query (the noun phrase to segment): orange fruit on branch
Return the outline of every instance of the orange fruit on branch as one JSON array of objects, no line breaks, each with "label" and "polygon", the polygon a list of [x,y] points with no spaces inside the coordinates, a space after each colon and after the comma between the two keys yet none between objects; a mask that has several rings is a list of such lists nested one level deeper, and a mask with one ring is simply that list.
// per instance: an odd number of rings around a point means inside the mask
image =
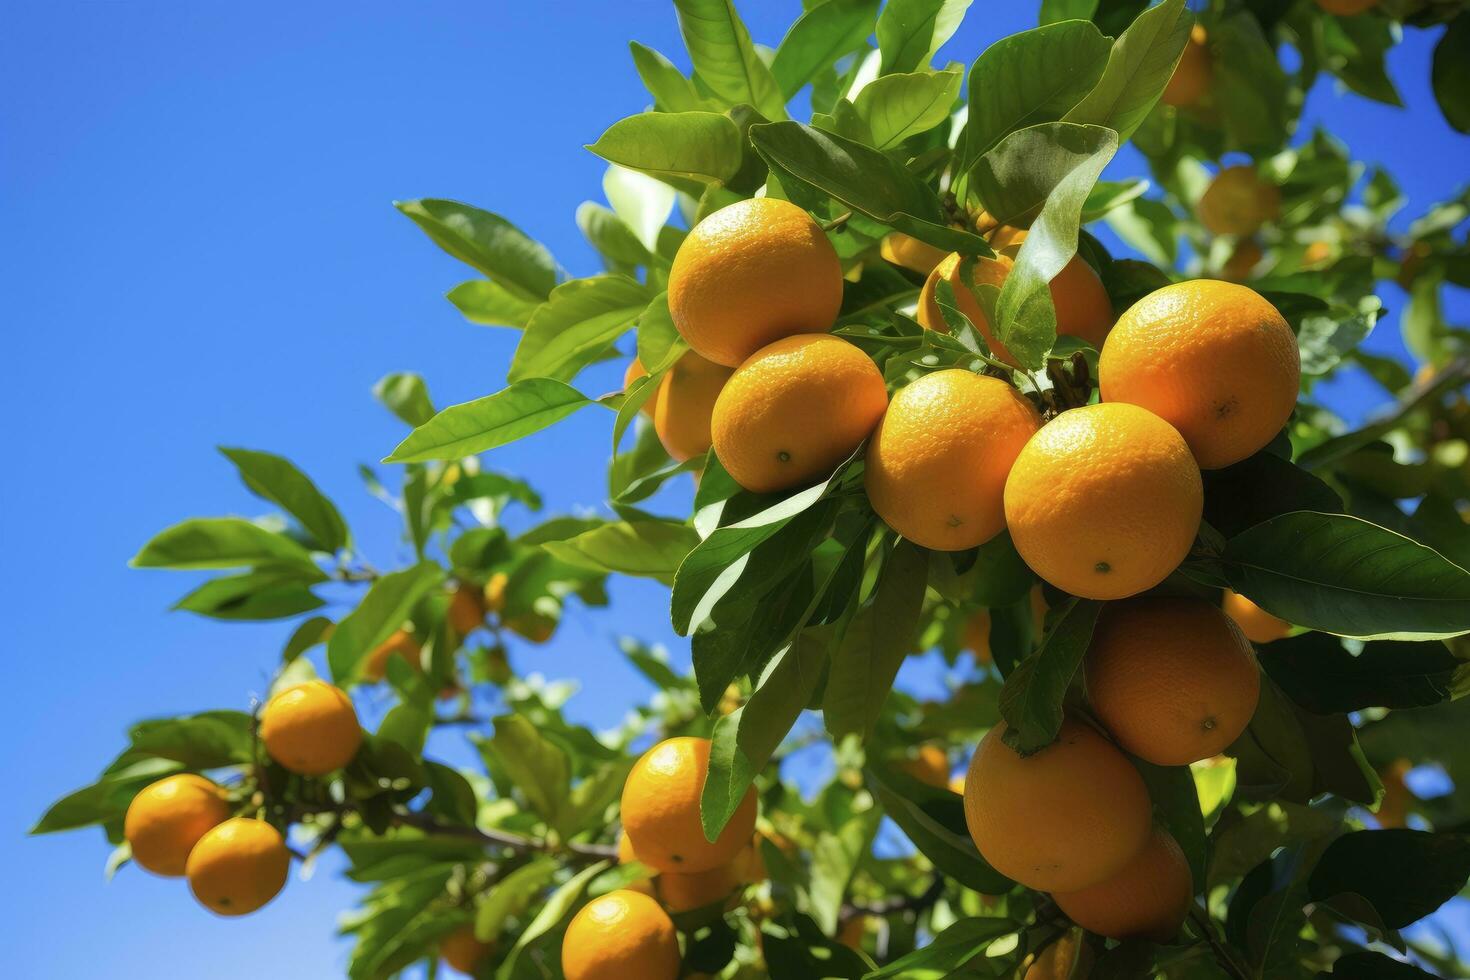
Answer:
[{"label": "orange fruit on branch", "polygon": [[440,956],[449,967],[466,976],[473,976],[480,964],[493,949],[493,944],[482,942],[476,938],[473,923],[467,923],[446,935],[440,940],[439,947]]},{"label": "orange fruit on branch", "polygon": [[1027,968],[1023,980],[1086,980],[1095,961],[1095,955],[1079,929],[1073,929],[1066,932],[1041,950]]},{"label": "orange fruit on branch", "polygon": [[711,445],[711,419],[716,401],[725,384],[733,373],[733,369],[707,360],[694,351],[688,351],[664,375],[653,403],[653,416],[655,431],[670,457],[680,462],[706,454]]},{"label": "orange fruit on branch", "polygon": [[237,916],[255,911],[270,901],[284,886],[289,868],[290,856],[280,832],[264,821],[245,817],[234,817],[221,823],[202,836],[188,857],[186,872],[192,892],[201,904],[222,916]]},{"label": "orange fruit on branch", "polygon": [[1221,608],[1236,624],[1248,639],[1255,643],[1266,644],[1285,637],[1290,633],[1292,625],[1266,611],[1244,596],[1227,589],[1222,598]]},{"label": "orange fruit on branch", "polygon": [[1005,517],[1017,552],[1040,577],[1069,594],[1096,599],[1119,599],[1150,589],[1169,575],[1187,555],[1198,530],[1203,506],[1202,478],[1186,443],[1172,426],[1144,409],[1125,403],[1104,403],[1068,410],[1040,429],[1015,460],[1004,491]]},{"label": "orange fruit on branch", "polygon": [[173,877],[183,876],[190,851],[206,832],[229,818],[230,812],[221,787],[203,776],[183,773],[162,778],[148,785],[136,794],[127,809],[124,820],[124,835],[131,848],[133,860],[141,867],[157,875]]},{"label": "orange fruit on branch", "polygon": [[713,905],[730,897],[742,884],[734,862],[703,871],[688,873],[671,872],[658,875],[656,888],[663,905],[673,914],[680,914]]},{"label": "orange fruit on branch", "polygon": [[902,761],[899,765],[900,769],[918,781],[937,788],[947,788],[950,776],[950,763],[947,753],[939,745],[925,744],[918,748],[914,757]]},{"label": "orange fruit on branch", "polygon": [[771,492],[809,484],[829,475],[873,430],[889,403],[883,377],[872,360],[857,347],[833,335],[800,335],[776,341],[753,354],[729,378],[715,403],[711,426],[713,446],[720,461],[739,485],[752,492]]},{"label": "orange fruit on branch", "polygon": [[1214,280],[1196,280],[1164,286],[1139,300],[1119,318],[1099,358],[1099,388],[1104,402],[1125,402],[1143,407],[1173,425],[1185,439],[1202,469],[1217,469],[1244,459],[1266,446],[1286,424],[1294,409],[1300,385],[1300,357],[1295,337],[1285,319],[1271,303],[1246,286]]},{"label": "orange fruit on branch", "polygon": [[701,872],[729,863],[751,841],[758,807],[754,787],[749,787],[726,826],[713,843],[705,838],[700,815],[700,798],[704,787],[710,752],[710,741],[702,738],[676,737],[657,744],[637,761],[625,782],[621,800],[623,827],[628,843],[641,862],[660,872]]},{"label": "orange fruit on branch", "polygon": [[[623,383],[625,393],[637,379],[648,376],[648,372],[643,366],[639,357],[635,356],[626,368]],[[649,418],[653,418],[657,402],[658,392],[656,388],[649,395],[640,408],[641,412]]]},{"label": "orange fruit on branch", "polygon": [[882,239],[879,249],[881,257],[886,261],[926,276],[948,255],[944,250],[901,232],[892,232]]},{"label": "orange fruit on branch", "polygon": [[1005,723],[990,730],[978,746],[965,779],[964,803],[968,829],[982,855],[998,871],[1033,890],[1071,891],[1095,885],[1122,870],[1143,848],[1151,831],[1151,804],[1148,792],[1136,769],[1112,743],[1082,722],[1065,719],[1054,743],[1024,758],[1004,742]]},{"label": "orange fruit on branch", "polygon": [[1141,938],[1167,944],[1178,932],[1193,901],[1194,887],[1188,862],[1174,837],[1161,827],[1153,830],[1146,844],[1137,857],[1116,874],[1095,885],[1075,891],[1054,891],[1051,896],[1058,906],[1072,921],[1094,933],[1116,940]]},{"label": "orange fruit on branch", "polygon": [[[1080,254],[1074,254],[1065,266],[1049,283],[1049,292],[1054,306],[1057,335],[1070,335],[1084,340],[1096,349],[1101,347],[1114,321],[1112,303],[1096,271]],[[999,255],[1014,262],[1028,234],[1028,230],[1002,224],[989,233],[988,239]]]},{"label": "orange fruit on branch", "polygon": [[948,335],[950,331],[940,306],[937,288],[941,281],[948,282],[954,293],[955,308],[969,319],[983,338],[994,357],[1011,366],[1020,366],[1007,349],[994,337],[989,319],[973,287],[983,285],[1001,287],[1012,266],[1011,258],[1001,255],[995,258],[982,257],[969,260],[953,252],[932,269],[921,290],[916,311],[918,321],[924,328]]},{"label": "orange fruit on branch", "polygon": [[988,541],[1005,527],[1003,491],[1013,461],[1040,425],[1040,418],[1030,402],[1006,382],[957,368],[926,374],[895,393],[867,448],[865,473],[866,491],[876,513],[899,534],[924,547],[948,551],[964,550]]},{"label": "orange fruit on branch", "polygon": [[321,776],[346,766],[356,755],[363,741],[363,734],[351,701],[342,690],[321,680],[310,680],[283,690],[271,698],[262,711],[259,732],[268,754],[288,771],[307,776]]},{"label": "orange fruit on branch", "polygon": [[1218,755],[1242,734],[1254,714],[1260,687],[1259,670],[1251,646],[1234,622],[1213,604],[1197,598],[1145,597],[1107,604],[1098,619],[1085,660],[1087,694],[1101,722],[1125,750],[1162,767],[1185,765]]},{"label": "orange fruit on branch", "polygon": [[[459,637],[467,636],[483,625],[485,614],[483,602],[482,589],[472,583],[461,583],[454,591],[447,609],[447,616],[450,626]],[[419,660],[416,655],[408,658],[411,665],[419,666]]]},{"label": "orange fruit on branch", "polygon": [[1201,25],[1195,24],[1172,75],[1161,96],[1161,102],[1172,106],[1185,107],[1197,103],[1207,92],[1211,83],[1212,59],[1207,46],[1207,33]]},{"label": "orange fruit on branch", "polygon": [[734,368],[762,347],[793,334],[828,332],[840,311],[843,289],[842,266],[826,234],[804,210],[784,200],[765,198],[740,201],[719,210],[700,221],[682,242],[673,262],[668,281],[668,303],[673,322],[690,347],[707,360]]},{"label": "orange fruit on branch", "polygon": [[1215,235],[1250,236],[1264,224],[1275,221],[1280,215],[1280,192],[1278,188],[1262,179],[1253,167],[1246,165],[1224,167],[1209,184],[1197,203],[1196,209],[1200,222]]},{"label": "orange fruit on branch", "polygon": [[680,971],[680,953],[676,931],[668,915],[655,900],[641,893],[620,889],[592,900],[579,911],[568,926],[562,943],[561,964],[565,980],[676,980]]},{"label": "orange fruit on branch", "polygon": [[395,656],[403,660],[416,673],[422,673],[421,646],[408,630],[398,629],[363,659],[360,671],[363,678],[370,683],[378,683],[386,677],[388,661]]}]

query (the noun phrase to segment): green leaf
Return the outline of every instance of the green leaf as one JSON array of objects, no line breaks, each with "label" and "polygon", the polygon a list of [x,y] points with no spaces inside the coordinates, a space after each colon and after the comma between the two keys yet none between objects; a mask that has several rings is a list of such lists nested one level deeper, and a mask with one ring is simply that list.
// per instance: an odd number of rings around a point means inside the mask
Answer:
[{"label": "green leaf", "polygon": [[1463,835],[1400,829],[1352,832],[1339,837],[1326,849],[1307,880],[1310,899],[1319,902],[1344,893],[1355,893],[1370,902],[1385,925],[1396,929],[1410,925],[1432,912],[1460,892],[1470,878],[1470,839]]},{"label": "green leaf", "polygon": [[1329,977],[1339,980],[1436,980],[1436,975],[1425,971],[1409,963],[1394,959],[1383,953],[1365,950],[1345,953],[1335,960],[1330,974],[1319,973],[1318,978]]},{"label": "green leaf", "polygon": [[1274,517],[1294,511],[1314,511],[1322,513],[1342,513],[1342,500],[1332,488],[1311,473],[1266,449],[1226,468],[1203,472],[1205,495],[1204,520],[1228,538]]},{"label": "green leaf", "polygon": [[910,137],[927,131],[949,118],[950,111],[959,93],[964,74],[958,68],[943,71],[907,73],[882,76],[863,88],[854,103],[857,114],[863,119],[872,135],[874,146],[881,150],[892,149]]},{"label": "green leaf", "polygon": [[809,913],[825,934],[837,932],[843,901],[858,865],[870,848],[882,814],[876,807],[862,811],[849,813],[841,823],[826,832],[819,834],[813,847],[807,906]]},{"label": "green leaf", "polygon": [[990,866],[980,854],[966,828],[962,796],[921,783],[904,773],[876,763],[870,758],[865,772],[866,782],[888,817],[892,819],[921,853],[943,874],[961,884],[983,894],[1000,895],[1012,890],[1013,883]]},{"label": "green leaf", "polygon": [[1211,95],[1218,110],[1226,137],[1233,148],[1269,154],[1280,148],[1287,140],[1291,100],[1288,94],[1288,79],[1277,58],[1274,48],[1261,29],[1260,22],[1248,11],[1240,10],[1218,18],[1211,24],[1208,39],[1211,56]]},{"label": "green leaf", "polygon": [[1037,214],[996,299],[996,337],[1025,368],[1039,369],[1056,340],[1056,319],[1049,285],[1076,253],[1081,211],[1101,172],[1118,149],[1117,133],[1100,127],[1051,122],[1013,133],[979,161],[975,172],[977,188],[994,218],[1006,224],[1024,223],[1025,216]]},{"label": "green leaf", "polygon": [[559,831],[566,831],[564,820],[570,813],[570,763],[565,752],[555,743],[544,737],[528,719],[520,715],[509,714],[494,718],[495,735],[486,743],[511,780],[526,798],[531,807],[551,826]]},{"label": "green leaf", "polygon": [[1000,707],[1007,724],[1006,742],[1023,755],[1037,751],[1054,741],[1063,721],[1063,700],[1087,650],[1102,604],[1093,600],[1071,599],[1056,618],[1039,648],[1021,661],[1006,679],[1000,695]]},{"label": "green leaf", "polygon": [[551,541],[541,546],[554,556],[567,563],[596,570],[652,578],[670,585],[680,563],[699,542],[698,534],[686,524],[659,520],[636,520],[610,523],[562,541]]},{"label": "green leaf", "polygon": [[819,73],[833,65],[837,60],[861,47],[874,30],[879,0],[826,0],[810,7],[794,22],[777,49],[770,67],[784,101],[788,101]]},{"label": "green leaf", "polygon": [[630,48],[636,69],[645,87],[655,100],[655,107],[661,112],[678,112],[719,108],[717,101],[701,96],[692,81],[681,73],[676,66],[658,51],[636,42],[630,42]]},{"label": "green leaf", "polygon": [[420,426],[433,417],[436,411],[429,396],[425,383],[419,375],[411,373],[394,373],[385,376],[375,384],[373,390],[374,396],[399,418],[411,426]]},{"label": "green leaf", "polygon": [[1186,766],[1158,766],[1133,757],[1132,761],[1144,780],[1158,818],[1175,839],[1188,860],[1193,881],[1197,883],[1196,892],[1200,891],[1205,880],[1207,855],[1209,848],[1199,796],[1190,768]]},{"label": "green leaf", "polygon": [[557,862],[548,856],[538,854],[527,863],[511,871],[499,880],[484,895],[476,910],[475,934],[483,943],[498,940],[509,918],[521,916],[528,910],[536,897],[553,881],[558,868]]},{"label": "green leaf", "polygon": [[299,468],[285,458],[265,452],[236,448],[220,447],[220,452],[236,465],[247,488],[264,499],[276,504],[297,520],[314,539],[320,550],[332,553],[348,545],[349,537],[345,523],[336,507]]},{"label": "green leaf", "polygon": [[970,74],[965,152],[958,172],[967,174],[975,162],[1011,132],[1060,118],[1094,87],[1108,62],[1110,43],[1090,21],[1074,20],[1017,33],[991,44],[974,62]]},{"label": "green leaf", "polygon": [[510,443],[547,427],[593,402],[565,383],[550,379],[533,378],[517,382],[497,393],[444,409],[410,433],[384,461],[400,463],[457,459]]},{"label": "green leaf", "polygon": [[672,366],[687,349],[673,322],[668,307],[666,292],[662,292],[649,303],[638,320],[637,355],[645,370],[652,374],[657,374]]},{"label": "green leaf", "polygon": [[1433,56],[1431,79],[1436,99],[1447,122],[1460,133],[1470,133],[1470,13],[1462,12],[1450,24],[1436,45]]},{"label": "green leaf", "polygon": [[133,762],[120,769],[108,773],[92,785],[71,793],[54,803],[28,833],[34,835],[52,833],[121,820],[134,795],[151,782],[176,772],[182,768],[177,762],[159,758],[150,758]]},{"label": "green leaf", "polygon": [[584,897],[593,880],[610,866],[610,862],[604,860],[588,866],[563,884],[550,896],[537,914],[517,938],[501,968],[503,976],[516,976],[515,967],[522,952],[557,926]]},{"label": "green leaf", "polygon": [[1166,0],[1140,14],[1114,43],[1106,66],[1096,85],[1081,101],[1063,116],[1064,121],[1110,127],[1117,131],[1120,142],[1130,137],[1158,100],[1173,73],[1190,34],[1193,18],[1182,0]]},{"label": "green leaf", "polygon": [[925,68],[942,45],[952,37],[960,25],[972,0],[888,0],[877,20],[876,32],[881,54],[880,75]]},{"label": "green leaf", "polygon": [[324,641],[329,634],[328,627],[334,627],[333,621],[325,617],[317,616],[304,621],[292,634],[283,649],[282,658],[283,665],[294,661],[307,650]]},{"label": "green leaf", "polygon": [[785,116],[783,99],[771,71],[757,53],[749,35],[731,0],[674,0],[681,31],[697,77],[728,107],[744,104],[750,105],[768,119],[781,119]]},{"label": "green leaf", "polygon": [[958,919],[943,930],[928,944],[889,963],[882,968],[866,974],[863,980],[894,980],[924,976],[947,977],[955,974],[965,965],[978,957],[982,957],[992,942],[1017,930],[1018,924],[1006,918],[994,917]]},{"label": "green leaf", "polygon": [[1098,0],[1042,0],[1038,23],[1045,25],[1070,20],[1090,20],[1096,12],[1099,5]]},{"label": "green leaf", "polygon": [[1372,641],[1355,655],[1346,650],[1338,639],[1327,634],[1311,632],[1273,642],[1261,664],[1297,705],[1319,714],[1357,711],[1372,707],[1411,708],[1431,706],[1470,692],[1470,663],[1455,656],[1442,642]]},{"label": "green leaf", "polygon": [[1349,637],[1411,640],[1442,639],[1470,632],[1470,575],[1427,546],[1350,515],[1299,511],[1272,518],[1229,539],[1223,558],[1225,574],[1231,587],[1273,614],[1296,625]]},{"label": "green leaf", "polygon": [[624,275],[611,274],[569,281],[556,287],[550,298],[532,314],[513,357],[507,377],[513,383],[538,378],[568,381],[605,352],[608,346],[628,329],[647,306],[651,298],[648,288]]},{"label": "green leaf", "polygon": [[446,294],[447,298],[468,321],[483,325],[523,328],[541,301],[523,299],[494,281],[483,279],[473,279],[457,285]]},{"label": "green leaf", "polygon": [[672,112],[639,113],[614,123],[588,150],[604,159],[630,169],[660,177],[689,179],[722,186],[739,172],[743,160],[739,127],[726,115],[705,111]]},{"label": "green leaf", "polygon": [[612,264],[624,266],[638,266],[648,264],[651,260],[650,254],[631,229],[610,209],[594,202],[588,201],[579,206],[576,213],[576,220],[579,228],[590,244]]},{"label": "green leaf", "polygon": [[914,643],[927,582],[928,552],[905,540],[900,540],[884,567],[873,600],[855,615],[832,654],[832,669],[823,700],[823,712],[827,727],[836,739],[852,733],[864,738],[870,736],[900,667]]},{"label": "green leaf", "polygon": [[793,184],[816,191],[867,217],[942,248],[978,255],[993,255],[982,237],[947,226],[938,197],[932,190],[900,163],[882,152],[846,138],[790,121],[755,125],[748,130],[752,145],[788,189]]},{"label": "green leaf", "polygon": [[1320,22],[1322,41],[1330,68],[1345,85],[1359,94],[1391,106],[1402,107],[1404,103],[1386,69],[1386,52],[1398,42],[1398,27],[1385,17],[1354,16],[1323,18]]},{"label": "green leaf", "polygon": [[423,199],[415,201],[395,202],[395,206],[418,225],[438,245],[455,258],[475,268],[509,292],[523,300],[539,302],[547,297],[556,281],[556,263],[544,246],[530,238],[501,216],[455,201],[435,199]]},{"label": "green leaf", "polygon": [[404,625],[418,601],[443,582],[443,569],[434,562],[424,561],[410,568],[386,574],[375,580],[356,608],[339,622],[328,643],[327,658],[334,680],[339,684],[354,680],[361,661],[371,651],[385,642],[392,633]]},{"label": "green leaf", "polygon": [[1107,225],[1126,243],[1156,265],[1171,267],[1176,259],[1178,250],[1178,220],[1173,211],[1163,202],[1147,198],[1132,201],[1106,214]]},{"label": "green leaf", "polygon": [[193,770],[210,769],[252,762],[255,748],[251,716],[241,711],[218,710],[187,716],[149,720],[136,724],[129,733],[130,747],[125,757],[144,756],[168,759]]},{"label": "green leaf", "polygon": [[287,618],[321,607],[325,602],[309,590],[308,584],[325,580],[326,576],[313,568],[309,573],[305,566],[291,566],[283,568],[265,568],[240,575],[212,579],[177,601],[172,608],[224,620],[254,621]]},{"label": "green leaf", "polygon": [[164,530],[149,541],[130,561],[132,568],[211,569],[269,565],[294,565],[313,570],[317,569],[309,552],[290,538],[240,518],[200,518],[185,521]]}]

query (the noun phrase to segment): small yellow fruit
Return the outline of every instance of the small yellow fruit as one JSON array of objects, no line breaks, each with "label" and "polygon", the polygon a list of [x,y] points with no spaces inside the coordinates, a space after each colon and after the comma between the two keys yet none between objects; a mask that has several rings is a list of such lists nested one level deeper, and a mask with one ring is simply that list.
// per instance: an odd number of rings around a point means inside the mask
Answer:
[{"label": "small yellow fruit", "polygon": [[191,889],[197,900],[207,908],[222,916],[244,915],[259,909],[275,897],[284,886],[289,868],[290,856],[280,833],[265,821],[244,817],[234,817],[221,823],[202,836],[188,856],[186,872]]},{"label": "small yellow fruit", "polygon": [[707,453],[711,445],[711,418],[717,398],[733,372],[731,368],[709,361],[692,350],[684,354],[667,372],[660,383],[653,414],[655,431],[669,456],[680,463]]},{"label": "small yellow fruit", "polygon": [[1222,169],[1206,189],[1197,204],[1197,214],[1202,224],[1215,235],[1251,236],[1265,223],[1275,221],[1280,215],[1280,192],[1278,188],[1264,181],[1251,166],[1237,165]]},{"label": "small yellow fruit", "polygon": [[919,747],[914,757],[903,761],[898,768],[918,781],[937,788],[947,788],[950,774],[950,764],[947,754],[940,746],[927,744]]},{"label": "small yellow fruit", "polygon": [[937,264],[944,259],[947,253],[941,249],[901,232],[892,232],[884,237],[880,244],[880,255],[886,261],[926,276],[930,273]]},{"label": "small yellow fruit", "polygon": [[569,924],[562,943],[561,964],[565,980],[675,980],[680,973],[680,953],[676,931],[668,915],[653,898],[622,888],[595,899],[582,908]]},{"label": "small yellow fruit", "polygon": [[386,676],[388,661],[395,656],[401,659],[416,673],[422,673],[421,648],[414,636],[406,630],[398,629],[382,644],[371,652],[363,661],[360,670],[362,677],[370,683],[380,682]]},{"label": "small yellow fruit", "polygon": [[189,852],[207,831],[229,818],[229,808],[220,787],[205,777],[193,774],[177,774],[160,779],[141,790],[130,803],[124,819],[124,836],[130,844],[134,863],[155,874],[169,877],[183,876]]},{"label": "small yellow fruit", "polygon": [[467,976],[473,976],[480,964],[493,949],[493,944],[481,942],[476,938],[473,924],[465,924],[442,938],[439,944],[440,955],[446,964],[456,971]]},{"label": "small yellow fruit", "polygon": [[363,734],[351,701],[342,690],[321,680],[311,680],[284,690],[272,697],[263,710],[259,729],[261,738],[270,757],[290,771],[307,776],[321,776],[346,766],[356,755],[363,741]]},{"label": "small yellow fruit", "polygon": [[488,613],[498,614],[504,609],[506,589],[510,578],[506,572],[495,572],[489,577],[484,588],[483,597],[483,604]]}]

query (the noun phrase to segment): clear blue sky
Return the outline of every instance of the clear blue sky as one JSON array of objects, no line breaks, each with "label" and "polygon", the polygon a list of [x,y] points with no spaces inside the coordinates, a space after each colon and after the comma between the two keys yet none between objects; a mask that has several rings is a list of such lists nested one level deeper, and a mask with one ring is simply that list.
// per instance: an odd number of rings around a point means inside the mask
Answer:
[{"label": "clear blue sky", "polygon": [[[439,253],[389,203],[398,197],[453,196],[503,213],[541,240],[574,275],[596,271],[572,218],[579,201],[600,196],[601,163],[580,148],[611,122],[646,105],[624,43],[635,38],[684,61],[668,3],[485,3],[226,4],[23,0],[9,4],[0,46],[0,313],[7,371],[0,393],[12,434],[0,491],[1,594],[10,631],[1,760],[7,790],[0,805],[0,919],[8,936],[0,961],[23,978],[180,976],[312,978],[339,975],[347,951],[331,934],[355,890],[324,869],[248,920],[220,921],[196,907],[182,884],[127,870],[105,887],[101,835],[21,836],[48,802],[89,780],[120,746],[123,729],[137,718],[246,704],[276,662],[285,627],[221,624],[165,610],[191,583],[187,576],[129,571],[124,562],[157,529],[188,516],[262,512],[212,447],[220,443],[280,451],[301,463],[333,497],[379,565],[401,558],[388,511],[361,492],[354,465],[382,457],[402,430],[370,397],[371,382],[393,369],[421,371],[441,406],[499,388],[516,334],[464,324],[441,294],[470,273]],[[1359,157],[1388,164],[1417,208],[1455,192],[1469,144],[1443,124],[1428,92],[1428,38],[1413,32],[1390,65],[1412,110],[1399,112],[1320,87],[1308,113],[1344,136]],[[549,648],[518,656],[521,669],[596,680],[596,691],[573,700],[574,717],[607,725],[646,690],[612,650],[612,636],[631,631],[688,656],[667,632],[662,589],[618,581],[611,613],[575,615]],[[603,479],[584,464],[606,453],[608,418],[590,413],[561,426],[559,435],[498,450],[489,465],[532,478],[555,511],[598,506]],[[1034,4],[979,3],[943,56],[970,62],[989,40],[1033,25]],[[800,3],[746,1],[743,9],[755,39],[774,45]],[[1372,342],[1378,350],[1399,350],[1392,319]],[[590,389],[618,384],[611,365]]]}]

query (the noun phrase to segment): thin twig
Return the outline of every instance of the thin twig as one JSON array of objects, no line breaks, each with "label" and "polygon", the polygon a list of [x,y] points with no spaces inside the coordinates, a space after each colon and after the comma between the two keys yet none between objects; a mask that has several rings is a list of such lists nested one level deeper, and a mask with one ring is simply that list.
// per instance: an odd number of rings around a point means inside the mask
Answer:
[{"label": "thin twig", "polygon": [[844,923],[858,915],[886,916],[895,912],[908,911],[922,911],[934,905],[942,895],[945,881],[942,875],[936,874],[928,887],[918,895],[906,895],[893,896],[874,903],[845,902],[842,907],[839,920]]}]

